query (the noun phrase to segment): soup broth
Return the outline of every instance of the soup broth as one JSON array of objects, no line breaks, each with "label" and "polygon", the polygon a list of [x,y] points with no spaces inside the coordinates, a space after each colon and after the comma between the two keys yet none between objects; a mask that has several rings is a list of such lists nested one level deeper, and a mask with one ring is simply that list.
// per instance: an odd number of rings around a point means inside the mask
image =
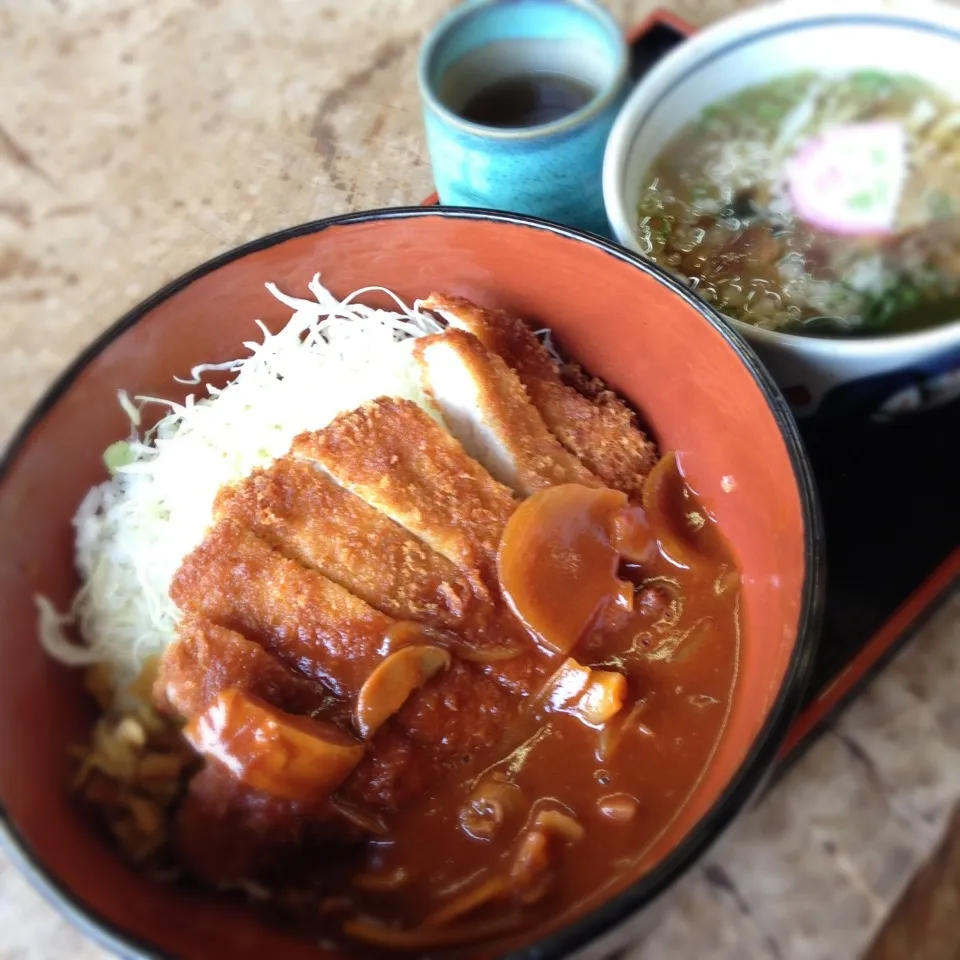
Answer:
[{"label": "soup broth", "polygon": [[643,253],[692,284],[699,294],[731,317],[767,329],[822,335],[870,335],[924,328],[960,316],[960,190],[956,184],[960,157],[960,111],[949,95],[912,76],[864,70],[838,77],[804,72],[753,87],[707,107],[666,145],[642,180],[636,229]]}]

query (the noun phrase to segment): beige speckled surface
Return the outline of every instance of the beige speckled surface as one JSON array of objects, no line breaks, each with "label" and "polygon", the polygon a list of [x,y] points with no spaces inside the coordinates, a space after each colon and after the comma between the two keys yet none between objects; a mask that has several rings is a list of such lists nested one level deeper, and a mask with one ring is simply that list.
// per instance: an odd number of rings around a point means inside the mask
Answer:
[{"label": "beige speckled surface", "polygon": [[[179,272],[240,242],[296,222],[363,207],[416,202],[430,190],[413,72],[419,38],[449,3],[433,0],[0,0],[0,439],[5,439],[55,374],[84,345],[128,307]],[[861,955],[916,869],[932,851],[960,794],[960,596],[956,596],[867,693],[671,895],[671,910],[631,960],[670,958],[830,960]],[[92,960],[106,956],[42,903],[4,859],[0,858],[0,958]],[[740,5],[732,0],[677,0],[669,6],[695,23],[706,23]],[[650,0],[618,0],[609,4],[626,24],[654,7]]]}]

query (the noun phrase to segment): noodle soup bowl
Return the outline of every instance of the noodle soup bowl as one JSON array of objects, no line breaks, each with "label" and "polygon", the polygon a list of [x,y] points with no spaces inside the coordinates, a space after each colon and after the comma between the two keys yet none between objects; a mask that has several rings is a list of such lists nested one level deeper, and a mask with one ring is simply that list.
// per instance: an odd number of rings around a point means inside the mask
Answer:
[{"label": "noodle soup bowl", "polygon": [[[960,74],[955,67],[960,54],[960,10],[927,0],[891,0],[882,4],[865,0],[788,0],[764,5],[722,21],[684,42],[657,64],[634,89],[617,120],[606,148],[603,180],[607,213],[616,238],[628,248],[644,253],[637,234],[638,204],[646,173],[673,136],[711,104],[747,89],[804,71],[833,75],[864,69],[913,74],[954,96],[960,106]],[[847,337],[801,335],[765,330],[728,317],[728,322],[750,343],[782,389],[797,416],[882,419],[945,403],[960,395],[960,319],[915,332]]]},{"label": "noodle soup bowl", "polygon": [[[0,817],[1,844],[43,895],[91,936],[124,958],[316,960],[336,954],[296,936],[241,902],[192,887],[153,882],[125,865],[70,796],[75,767],[67,748],[86,741],[96,712],[79,674],[50,659],[39,644],[35,598],[40,593],[65,610],[76,590],[72,518],[89,488],[105,479],[102,451],[130,429],[116,392],[181,400],[197,388],[173,381],[199,363],[223,363],[243,353],[242,342],[257,338],[256,318],[277,331],[291,315],[264,287],[269,280],[293,297],[306,297],[315,271],[338,298],[373,283],[393,290],[408,303],[437,289],[549,325],[561,346],[636,405],[663,449],[676,449],[686,478],[721,528],[741,569],[739,664],[729,712],[709,763],[666,829],[644,850],[631,851],[636,866],[622,882],[595,890],[574,912],[552,917],[540,926],[470,951],[470,956],[606,956],[648,920],[651,905],[703,853],[764,782],[801,699],[815,640],[821,588],[821,533],[808,466],[792,419],[776,387],[737,335],[680,284],[625,249],[587,234],[521,216],[453,208],[415,208],[361,213],[308,224],[242,246],[176,280],[123,317],[69,367],[23,425],[0,463]],[[363,300],[389,308],[387,296],[370,293]]]}]

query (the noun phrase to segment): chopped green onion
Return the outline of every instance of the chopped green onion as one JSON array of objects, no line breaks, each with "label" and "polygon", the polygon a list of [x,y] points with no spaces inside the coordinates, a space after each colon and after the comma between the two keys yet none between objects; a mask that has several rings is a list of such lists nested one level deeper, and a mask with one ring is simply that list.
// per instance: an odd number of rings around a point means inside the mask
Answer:
[{"label": "chopped green onion", "polygon": [[118,441],[109,445],[103,453],[103,461],[111,477],[121,468],[132,462],[135,458],[132,452],[129,442],[125,441]]},{"label": "chopped green onion", "polygon": [[953,205],[950,196],[940,189],[935,189],[930,192],[928,199],[928,208],[932,217],[937,220],[948,219],[953,215]]}]

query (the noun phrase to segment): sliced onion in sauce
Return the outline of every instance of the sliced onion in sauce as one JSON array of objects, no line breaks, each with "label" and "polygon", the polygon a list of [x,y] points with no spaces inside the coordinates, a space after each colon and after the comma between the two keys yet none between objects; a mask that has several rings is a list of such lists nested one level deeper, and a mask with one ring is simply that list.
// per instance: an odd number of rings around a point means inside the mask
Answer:
[{"label": "sliced onion in sauce", "polygon": [[534,829],[526,832],[522,837],[510,870],[510,877],[514,887],[519,890],[532,890],[540,886],[543,878],[549,876],[550,864],[548,836],[541,830]]},{"label": "sliced onion in sauce", "polygon": [[484,906],[509,894],[513,887],[508,876],[498,875],[486,880],[435,910],[424,919],[422,929],[432,929],[444,926]]},{"label": "sliced onion in sauce", "polygon": [[638,720],[648,708],[650,702],[645,699],[640,699],[634,703],[630,710],[622,717],[613,722],[606,724],[600,732],[596,754],[598,760],[605,763],[612,759],[620,745],[626,733],[632,730],[642,731]]},{"label": "sliced onion in sauce", "polygon": [[402,951],[426,951],[466,943],[477,943],[507,932],[518,926],[522,919],[521,912],[517,911],[482,921],[438,928],[422,928],[411,930],[394,927],[366,918],[349,919],[343,926],[343,932],[353,938],[375,946]]},{"label": "sliced onion in sauce", "polygon": [[707,616],[701,618],[684,631],[673,630],[665,634],[659,644],[647,652],[647,659],[653,661],[682,663],[686,661],[697,648],[706,641],[713,632],[714,622],[713,617]]},{"label": "sliced onion in sauce", "polygon": [[501,662],[514,659],[533,647],[526,647],[518,643],[486,646],[473,646],[468,644],[460,638],[456,638],[450,645],[450,649],[454,651],[459,659],[468,662],[484,664]]},{"label": "sliced onion in sauce", "polygon": [[547,834],[556,836],[566,841],[575,842],[582,840],[585,835],[585,830],[572,813],[554,808],[542,808],[536,813],[533,823],[534,828]]},{"label": "sliced onion in sauce", "polygon": [[686,662],[695,651],[713,635],[715,623],[713,618],[708,616],[702,618],[695,623],[685,635],[674,656],[673,661],[679,663]]},{"label": "sliced onion in sauce", "polygon": [[384,820],[375,813],[360,808],[338,796],[332,796],[329,801],[330,807],[339,815],[363,831],[375,836],[387,836],[388,828]]},{"label": "sliced onion in sauce", "polygon": [[688,522],[686,513],[687,487],[680,471],[675,451],[668,451],[657,463],[645,481],[642,496],[643,505],[648,521],[662,552],[677,566],[690,568],[696,564],[701,554],[692,539],[693,529]]},{"label": "sliced onion in sauce", "polygon": [[377,874],[379,873],[356,874],[351,880],[353,886],[366,892],[378,893],[391,892],[398,890],[408,882],[410,878],[408,871],[401,866],[387,873]]},{"label": "sliced onion in sauce", "polygon": [[598,801],[597,809],[604,817],[617,823],[628,823],[635,817],[639,805],[635,798],[625,793],[616,793],[604,796]]},{"label": "sliced onion in sauce", "polygon": [[510,875],[513,886],[514,899],[525,906],[539,901],[547,892],[555,879],[553,845],[546,830],[539,828],[533,828],[525,831],[521,838],[510,869]]},{"label": "sliced onion in sauce", "polygon": [[515,658],[530,649],[530,645],[517,640],[510,642],[483,644],[471,644],[452,631],[430,627],[413,621],[396,621],[388,630],[380,647],[380,653],[386,656],[406,646],[423,644],[441,647],[455,653],[458,658],[465,661],[482,664],[500,662]]}]

